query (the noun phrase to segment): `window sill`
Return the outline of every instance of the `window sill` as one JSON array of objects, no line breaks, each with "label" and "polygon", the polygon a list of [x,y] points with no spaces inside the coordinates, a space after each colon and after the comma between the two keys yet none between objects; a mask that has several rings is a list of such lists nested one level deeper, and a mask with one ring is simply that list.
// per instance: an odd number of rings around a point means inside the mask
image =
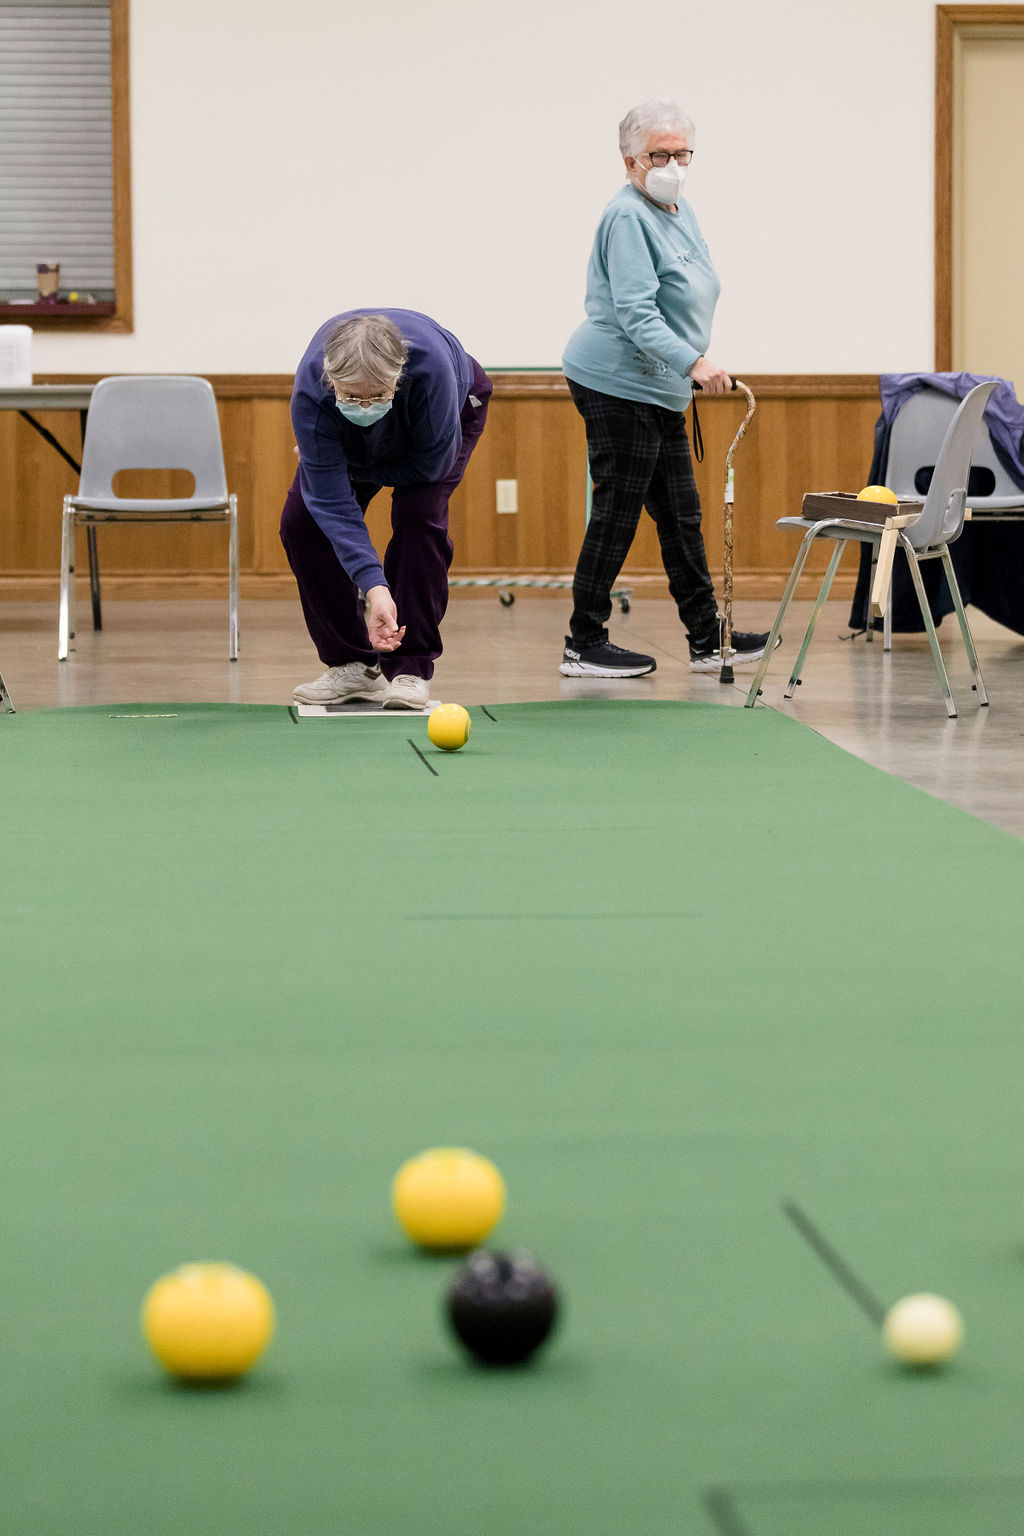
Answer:
[{"label": "window sill", "polygon": [[40,303],[20,303],[0,302],[0,323],[24,323],[36,328],[52,325],[61,327],[72,326],[94,327],[98,324],[106,329],[121,328],[117,323],[117,305],[113,300],[90,303],[61,301]]}]

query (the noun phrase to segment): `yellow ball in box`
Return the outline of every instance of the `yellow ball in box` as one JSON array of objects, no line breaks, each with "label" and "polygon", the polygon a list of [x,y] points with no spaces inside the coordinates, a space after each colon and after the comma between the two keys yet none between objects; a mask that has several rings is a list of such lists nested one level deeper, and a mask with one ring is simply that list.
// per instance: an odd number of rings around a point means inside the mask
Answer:
[{"label": "yellow ball in box", "polygon": [[869,485],[860,491],[857,496],[857,500],[878,502],[898,505],[899,498],[890,488],[880,485]]}]

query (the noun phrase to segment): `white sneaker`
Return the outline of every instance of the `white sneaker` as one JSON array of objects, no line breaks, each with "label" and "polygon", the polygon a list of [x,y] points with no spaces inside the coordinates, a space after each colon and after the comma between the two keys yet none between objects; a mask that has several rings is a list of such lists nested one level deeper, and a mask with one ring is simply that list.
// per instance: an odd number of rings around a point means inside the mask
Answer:
[{"label": "white sneaker", "polygon": [[340,666],[328,668],[321,676],[309,683],[297,686],[292,694],[295,702],[307,704],[336,704],[356,700],[383,701],[389,690],[388,681],[382,676],[379,666],[367,666],[358,661]]},{"label": "white sneaker", "polygon": [[385,709],[399,709],[422,710],[429,702],[430,683],[427,679],[408,674],[397,674],[390,682],[382,704]]}]

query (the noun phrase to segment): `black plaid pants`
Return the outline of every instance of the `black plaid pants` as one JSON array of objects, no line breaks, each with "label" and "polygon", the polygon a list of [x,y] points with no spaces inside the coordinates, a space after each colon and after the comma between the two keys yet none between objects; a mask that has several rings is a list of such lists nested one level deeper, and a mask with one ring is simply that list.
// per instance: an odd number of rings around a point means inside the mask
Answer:
[{"label": "black plaid pants", "polygon": [[700,640],[717,627],[717,609],[701,531],[701,512],[683,413],[659,406],[610,396],[568,380],[571,396],[585,423],[590,469],[593,485],[592,510],[574,573],[571,636],[577,646],[607,640],[606,625],[612,611],[611,591],[630,549],[644,506],[655,523],[670,592],[691,639]]}]

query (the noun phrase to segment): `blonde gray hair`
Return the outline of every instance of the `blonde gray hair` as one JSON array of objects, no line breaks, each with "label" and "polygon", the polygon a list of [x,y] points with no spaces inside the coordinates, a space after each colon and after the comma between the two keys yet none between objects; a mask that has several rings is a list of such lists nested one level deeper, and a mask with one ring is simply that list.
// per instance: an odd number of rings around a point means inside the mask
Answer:
[{"label": "blonde gray hair", "polygon": [[408,359],[408,348],[397,326],[382,314],[358,314],[344,318],[327,337],[324,350],[324,381],[332,386],[354,383],[372,383],[382,390],[393,390]]},{"label": "blonde gray hair", "polygon": [[654,99],[646,102],[630,110],[619,124],[619,148],[623,156],[636,156],[650,135],[657,131],[671,131],[686,137],[690,150],[694,147],[695,127],[692,121],[675,102]]}]

